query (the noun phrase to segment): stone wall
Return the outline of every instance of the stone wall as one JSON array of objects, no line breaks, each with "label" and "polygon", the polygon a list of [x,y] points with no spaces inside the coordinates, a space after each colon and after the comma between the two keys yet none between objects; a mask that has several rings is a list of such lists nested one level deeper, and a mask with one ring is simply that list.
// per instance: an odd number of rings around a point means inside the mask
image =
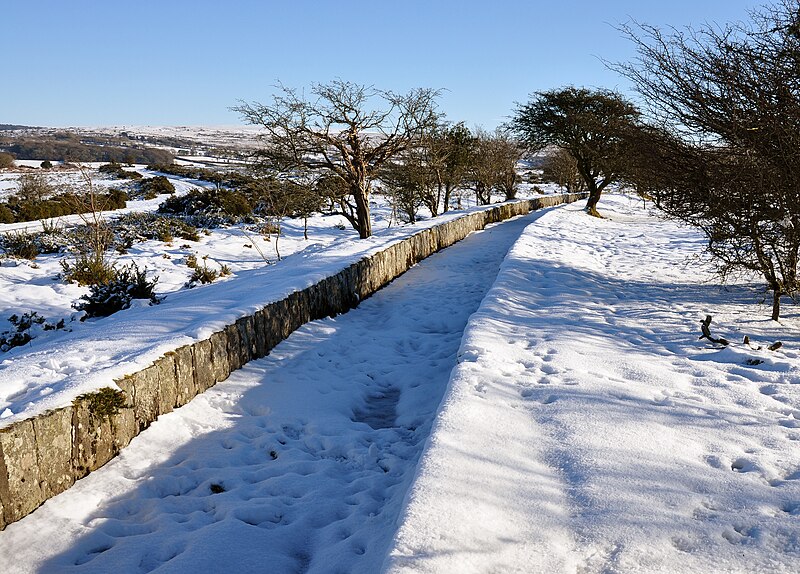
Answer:
[{"label": "stone wall", "polygon": [[490,224],[537,209],[577,200],[584,194],[545,197],[503,204],[425,229],[351,265],[338,273],[281,300],[270,303],[253,315],[243,317],[207,339],[176,349],[161,357],[148,367],[114,382],[124,394],[109,395],[122,401],[120,407],[104,409],[99,394],[80,396],[70,405],[0,429],[0,530],[29,514],[49,498],[67,489],[77,480],[105,464],[159,416],[185,404],[251,360],[262,357],[299,327],[310,321],[345,312],[387,284],[419,261]]}]

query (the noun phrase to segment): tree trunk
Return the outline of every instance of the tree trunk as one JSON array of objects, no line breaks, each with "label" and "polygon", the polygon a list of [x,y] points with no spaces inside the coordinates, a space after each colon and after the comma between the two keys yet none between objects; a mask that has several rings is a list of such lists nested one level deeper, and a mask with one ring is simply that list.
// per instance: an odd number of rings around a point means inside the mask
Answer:
[{"label": "tree trunk", "polygon": [[780,312],[780,304],[781,290],[777,288],[773,292],[772,320],[777,321],[779,320]]},{"label": "tree trunk", "polygon": [[586,206],[586,212],[590,215],[597,217],[602,217],[597,210],[596,206],[599,201],[601,195],[601,191],[595,186],[590,186],[589,197]]},{"label": "tree trunk", "polygon": [[363,239],[370,237],[372,233],[370,213],[368,198],[368,193],[359,187],[352,189],[352,191],[356,205],[356,217],[358,226],[357,229],[360,238]]}]

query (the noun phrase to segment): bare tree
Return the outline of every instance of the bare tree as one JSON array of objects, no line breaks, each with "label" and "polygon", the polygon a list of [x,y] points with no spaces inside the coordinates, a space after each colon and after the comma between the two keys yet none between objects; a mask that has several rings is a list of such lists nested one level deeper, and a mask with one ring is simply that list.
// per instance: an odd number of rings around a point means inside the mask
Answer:
[{"label": "bare tree", "polygon": [[15,166],[15,157],[11,153],[5,152],[0,151],[0,169],[11,168]]},{"label": "bare tree", "polygon": [[561,148],[557,148],[545,156],[542,166],[543,173],[542,177],[544,181],[553,182],[566,189],[567,192],[580,192],[586,190],[586,184],[578,170],[576,161],[567,150]]},{"label": "bare tree", "polygon": [[239,112],[247,122],[264,128],[263,146],[257,155],[263,168],[299,175],[303,173],[314,178],[324,172],[342,181],[348,195],[341,198],[342,212],[363,239],[372,235],[369,201],[373,181],[382,165],[391,158],[409,148],[436,119],[434,109],[438,91],[430,89],[416,89],[404,95],[339,80],[326,84],[314,84],[311,89],[312,99],[307,99],[303,94],[284,86],[279,86],[280,92],[269,104],[243,103],[233,109]]},{"label": "bare tree", "polygon": [[20,201],[27,202],[42,202],[54,195],[55,190],[46,175],[39,173],[27,173],[20,176],[17,181],[17,187],[16,196]]},{"label": "bare tree", "polygon": [[795,296],[800,290],[797,268],[800,245],[800,1],[783,0],[751,15],[752,22],[665,34],[653,26],[627,26],[623,30],[638,48],[638,60],[616,67],[632,80],[648,105],[653,126],[633,149],[637,151],[636,184],[650,192],[665,212],[700,227],[708,238],[708,248],[723,276],[740,269],[759,272],[773,292],[772,319],[779,319],[781,295]]},{"label": "bare tree", "polygon": [[314,212],[321,208],[322,199],[309,184],[302,184],[287,180],[280,181],[273,178],[262,178],[250,183],[250,193],[255,201],[257,211],[275,219],[275,241],[274,245],[277,258],[281,260],[279,248],[279,243],[282,227],[282,220],[287,217],[302,217],[304,222],[304,239],[308,240],[308,217]]},{"label": "bare tree", "polygon": [[517,186],[520,180],[516,167],[523,154],[523,149],[516,140],[512,138],[506,130],[499,129],[492,133],[479,128],[475,133],[473,145],[473,151],[470,163],[470,182],[476,194],[477,203],[484,205],[491,203],[492,192],[502,193],[506,201],[512,199],[516,196]]},{"label": "bare tree", "polygon": [[585,182],[589,193],[586,210],[590,214],[599,217],[596,206],[604,189],[618,179],[626,158],[626,133],[637,121],[639,113],[635,106],[616,93],[606,90],[590,90],[583,88],[568,87],[560,89],[536,92],[529,103],[517,106],[510,125],[524,143],[533,151],[538,151],[552,145],[568,151],[575,160],[578,171]]}]

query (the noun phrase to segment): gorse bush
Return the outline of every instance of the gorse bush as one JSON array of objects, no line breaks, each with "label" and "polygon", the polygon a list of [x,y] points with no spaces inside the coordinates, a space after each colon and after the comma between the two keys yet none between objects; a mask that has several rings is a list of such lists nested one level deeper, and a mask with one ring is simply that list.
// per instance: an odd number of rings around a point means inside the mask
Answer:
[{"label": "gorse bush", "polygon": [[34,260],[39,254],[59,253],[69,251],[76,242],[76,231],[67,231],[55,225],[44,225],[43,232],[32,232],[17,230],[0,235],[0,246],[7,257],[14,257]]},{"label": "gorse bush", "polygon": [[112,189],[106,193],[96,194],[93,201],[89,201],[87,197],[73,193],[66,193],[55,195],[46,199],[31,198],[25,199],[13,195],[6,203],[0,203],[0,221],[7,223],[31,221],[54,218],[69,215],[86,213],[96,210],[115,210],[125,207],[128,199],[127,192],[117,189]]},{"label": "gorse bush", "polygon": [[142,196],[145,200],[154,199],[159,195],[175,193],[175,186],[164,176],[155,176],[155,177],[143,179],[138,183],[139,191]]},{"label": "gorse bush", "polygon": [[14,329],[0,333],[0,351],[5,352],[12,348],[22,346],[28,343],[38,335],[42,331],[49,331],[53,330],[64,329],[65,323],[63,319],[55,323],[48,323],[45,318],[34,311],[24,313],[20,316],[15,314],[8,318]]},{"label": "gorse bush", "polygon": [[146,270],[140,270],[133,262],[130,265],[117,269],[112,267],[114,272],[113,277],[104,283],[90,285],[90,294],[82,296],[80,301],[75,304],[73,308],[86,313],[81,319],[82,321],[88,318],[108,316],[116,312],[130,307],[132,300],[137,299],[149,300],[151,305],[160,303],[162,299],[155,296],[154,289],[158,279],[147,280]]},{"label": "gorse bush", "polygon": [[115,162],[110,162],[112,163],[101,165],[98,169],[99,172],[118,179],[130,179],[139,180],[143,178],[143,177],[140,173],[131,171],[124,170],[120,164]]},{"label": "gorse bush", "polygon": [[158,240],[166,242],[170,242],[176,237],[186,240],[195,241],[200,240],[197,228],[178,217],[159,215],[153,213],[141,212],[128,214],[120,217],[111,224],[115,244],[117,248],[127,249],[137,242],[149,240]]},{"label": "gorse bush", "polygon": [[6,224],[15,222],[15,216],[12,210],[5,204],[0,203],[0,224]]},{"label": "gorse bush", "polygon": [[251,204],[243,194],[222,188],[218,189],[209,189],[197,188],[184,195],[169,197],[159,206],[158,212],[163,214],[180,215],[196,226],[211,227],[217,227],[241,222],[251,218],[253,209]]},{"label": "gorse bush", "polygon": [[35,240],[35,235],[24,231],[14,231],[4,235],[2,239],[2,245],[6,256],[10,257],[33,260],[38,256],[40,252]]},{"label": "gorse bush", "polygon": [[64,280],[69,283],[76,283],[82,286],[107,284],[115,279],[117,275],[117,271],[113,263],[105,257],[105,253],[79,253],[71,263],[65,259],[60,262],[63,270],[61,275]]}]

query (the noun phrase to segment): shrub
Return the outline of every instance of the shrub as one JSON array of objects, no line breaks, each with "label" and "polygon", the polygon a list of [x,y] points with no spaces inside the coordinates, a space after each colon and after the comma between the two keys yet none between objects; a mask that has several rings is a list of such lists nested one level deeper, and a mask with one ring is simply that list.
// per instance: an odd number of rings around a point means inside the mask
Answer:
[{"label": "shrub", "polygon": [[47,199],[55,194],[55,190],[47,176],[40,173],[28,173],[20,176],[17,181],[17,189],[14,197],[19,201],[31,202],[32,201],[42,201]]},{"label": "shrub", "polygon": [[33,259],[39,254],[57,253],[66,251],[76,243],[74,232],[70,233],[56,225],[43,222],[43,232],[13,231],[0,236],[0,245],[4,251],[6,256]]},{"label": "shrub", "polygon": [[[93,211],[92,203],[84,196],[79,196],[73,193],[63,193],[47,198],[25,198],[18,196],[11,197],[7,203],[0,203],[0,212],[5,212],[5,223],[32,221],[43,219],[50,219],[67,215],[85,213]],[[96,194],[94,202],[95,209],[104,210],[114,210],[126,207],[128,197],[125,191],[117,189],[111,189],[105,194]],[[14,221],[7,221],[9,211]]]},{"label": "shrub", "polygon": [[139,188],[145,199],[153,199],[159,195],[166,194],[174,194],[175,190],[174,185],[164,176],[155,176],[155,177],[144,179],[139,182]]},{"label": "shrub", "polygon": [[159,207],[158,213],[184,216],[196,226],[215,227],[236,223],[248,219],[252,214],[252,206],[243,194],[222,188],[210,190],[199,187],[182,196],[173,196],[166,199]]},{"label": "shrub", "polygon": [[12,154],[5,152],[0,152],[0,169],[9,168],[14,167],[15,163],[15,158]]},{"label": "shrub", "polygon": [[124,170],[120,164],[114,161],[110,162],[112,163],[102,165],[98,167],[98,171],[118,179],[132,179],[137,180],[143,177],[140,173],[131,171]]},{"label": "shrub", "polygon": [[44,160],[46,161],[41,162],[40,167],[43,169],[50,169],[53,167],[52,163],[48,160]]},{"label": "shrub", "polygon": [[34,235],[25,231],[14,231],[4,235],[2,243],[6,256],[32,260],[36,258],[40,252],[36,244]]},{"label": "shrub", "polygon": [[11,223],[15,222],[15,217],[13,211],[9,208],[7,204],[0,204],[0,223],[4,224]]},{"label": "shrub", "polygon": [[73,306],[78,310],[86,312],[81,321],[88,318],[108,316],[118,311],[129,308],[133,299],[144,299],[149,300],[151,305],[160,303],[162,299],[155,296],[154,289],[158,278],[148,281],[145,270],[140,269],[133,263],[127,266],[114,270],[114,276],[105,282],[90,285],[90,293],[82,296],[80,301]]},{"label": "shrub", "polygon": [[208,284],[213,282],[220,277],[232,274],[230,270],[224,263],[219,270],[207,267],[207,256],[202,258],[202,266],[198,262],[196,256],[190,254],[186,259],[186,264],[189,268],[193,269],[193,273],[186,285],[189,289],[195,287],[198,283],[203,284]]},{"label": "shrub", "polygon": [[63,329],[65,324],[63,319],[55,323],[48,323],[45,318],[35,312],[25,312],[21,317],[15,314],[8,318],[14,329],[0,333],[0,351],[5,352],[12,348],[24,345],[31,341],[42,331],[48,331],[52,330]]},{"label": "shrub", "polygon": [[173,217],[144,212],[123,215],[111,224],[115,239],[115,244],[127,248],[137,242],[155,239],[167,242],[176,237],[186,240],[195,241],[200,240],[197,228],[178,217]]},{"label": "shrub", "polygon": [[79,253],[74,262],[70,263],[65,259],[60,262],[63,270],[62,274],[62,278],[69,283],[76,283],[82,286],[107,284],[116,278],[117,272],[112,262],[106,259],[105,254]]}]

